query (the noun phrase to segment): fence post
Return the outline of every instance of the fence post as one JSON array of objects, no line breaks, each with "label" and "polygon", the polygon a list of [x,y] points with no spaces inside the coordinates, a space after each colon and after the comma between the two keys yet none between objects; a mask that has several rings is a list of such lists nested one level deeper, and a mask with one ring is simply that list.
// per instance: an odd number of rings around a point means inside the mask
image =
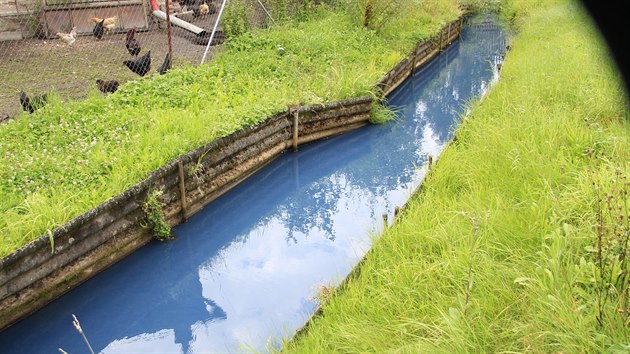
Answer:
[{"label": "fence post", "polygon": [[299,109],[295,108],[293,112],[293,147],[294,151],[297,151],[298,147],[298,135],[299,115]]},{"label": "fence post", "polygon": [[414,72],[416,64],[417,54],[418,45],[416,45],[412,53],[412,64],[409,73],[408,77],[412,76]]},{"label": "fence post", "polygon": [[180,159],[178,162],[179,181],[180,199],[182,218],[184,222],[187,221],[187,210],[186,199],[185,188],[184,171],[183,164]]},{"label": "fence post", "polygon": [[449,25],[447,37],[447,42],[450,38],[451,32],[451,29],[452,23],[449,23]]}]

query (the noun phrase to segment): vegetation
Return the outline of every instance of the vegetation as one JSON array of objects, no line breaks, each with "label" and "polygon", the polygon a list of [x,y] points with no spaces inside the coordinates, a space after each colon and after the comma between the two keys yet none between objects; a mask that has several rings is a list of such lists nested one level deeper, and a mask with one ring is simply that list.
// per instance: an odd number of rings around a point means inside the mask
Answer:
[{"label": "vegetation", "polygon": [[383,124],[388,121],[396,119],[396,115],[395,111],[388,106],[385,105],[384,99],[382,100],[377,100],[373,101],[370,113],[370,117],[369,121],[373,124]]},{"label": "vegetation", "polygon": [[151,172],[173,158],[208,142],[260,121],[290,105],[301,103],[310,104],[370,94],[375,83],[401,59],[409,53],[416,42],[429,37],[461,14],[456,3],[442,0],[410,1],[416,4],[398,18],[394,18],[378,31],[366,30],[347,11],[334,11],[325,6],[317,7],[317,15],[302,23],[289,23],[233,38],[211,62],[198,68],[183,67],[172,70],[167,75],[147,77],[123,84],[115,94],[104,97],[96,91],[84,101],[61,102],[60,97],[52,97],[46,107],[0,126],[0,232],[3,236],[0,246],[0,257],[5,255],[139,182]]},{"label": "vegetation", "polygon": [[155,238],[159,241],[166,241],[173,238],[171,228],[165,218],[163,211],[164,203],[159,199],[163,192],[162,190],[153,190],[148,194],[147,199],[143,205],[143,210],[145,214],[147,222],[147,226],[151,229]]},{"label": "vegetation", "polygon": [[393,17],[405,11],[406,7],[410,5],[409,2],[402,0],[356,0],[356,9],[362,24],[366,28],[375,29],[379,29]]},{"label": "vegetation", "polygon": [[358,270],[325,302],[321,314],[312,321],[307,331],[285,345],[287,352],[317,353],[340,352],[466,353],[471,352],[629,352],[628,271],[630,136],[628,98],[606,50],[593,25],[577,2],[563,0],[515,1],[503,2],[518,33],[502,67],[501,78],[486,98],[472,105],[471,115],[465,117],[456,139],[445,151],[421,189],[407,205],[399,221],[378,240]]},{"label": "vegetation", "polygon": [[225,10],[222,21],[223,29],[229,37],[237,36],[257,28],[266,27],[275,24],[286,24],[292,22],[298,22],[315,18],[318,11],[319,6],[333,6],[348,0],[274,0],[262,2],[265,7],[261,9],[261,3],[256,0],[232,0]]}]

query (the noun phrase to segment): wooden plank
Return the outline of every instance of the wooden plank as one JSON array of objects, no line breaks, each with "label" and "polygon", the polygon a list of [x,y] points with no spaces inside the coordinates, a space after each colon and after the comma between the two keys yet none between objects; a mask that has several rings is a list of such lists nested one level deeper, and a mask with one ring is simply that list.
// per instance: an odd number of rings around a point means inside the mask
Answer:
[{"label": "wooden plank", "polygon": [[[54,37],[56,32],[67,32],[74,26],[76,26],[78,34],[91,34],[95,24],[91,19],[93,17],[105,18],[114,16],[118,16],[118,21],[116,26],[110,32],[114,33],[123,32],[133,27],[141,29],[148,28],[148,24],[144,9],[140,3],[135,5],[129,5],[112,7],[108,5],[107,7],[90,7],[70,9],[46,10],[44,15],[49,37]],[[104,5],[110,3],[100,3]]]}]

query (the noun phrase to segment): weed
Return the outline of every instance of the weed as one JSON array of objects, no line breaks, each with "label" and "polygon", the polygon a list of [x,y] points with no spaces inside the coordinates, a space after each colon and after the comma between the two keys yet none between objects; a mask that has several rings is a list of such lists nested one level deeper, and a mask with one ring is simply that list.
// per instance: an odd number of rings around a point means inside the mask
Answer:
[{"label": "weed", "polygon": [[74,314],[72,314],[73,320],[73,324],[76,330],[80,333],[84,340],[91,354],[94,354],[94,352],[89,341],[80,324],[77,318]]},{"label": "weed", "polygon": [[146,200],[143,205],[143,209],[149,227],[152,229],[154,237],[159,241],[166,241],[173,238],[171,228],[164,216],[162,209],[164,205],[160,198],[164,191],[156,189],[149,192]]},{"label": "weed", "polygon": [[411,2],[402,0],[354,0],[354,8],[362,26],[372,30],[380,30],[386,24],[405,11],[411,4]]},{"label": "weed", "polygon": [[317,288],[317,290],[314,296],[314,300],[315,300],[321,305],[319,306],[326,304],[330,300],[334,293],[335,289],[335,287],[331,285],[325,284],[320,284]]},{"label": "weed", "polygon": [[[603,326],[605,317],[619,317],[626,326],[630,325],[630,299],[629,253],[630,226],[629,199],[628,193],[630,185],[625,174],[617,170],[613,179],[605,185],[593,181],[593,187],[595,196],[596,234],[596,249],[595,262],[597,266],[598,274],[596,285],[597,311],[597,320],[599,325]],[[607,306],[609,302],[614,302],[612,309]]]},{"label": "weed", "polygon": [[236,37],[241,35],[250,30],[251,30],[252,24],[250,19],[253,15],[253,9],[249,6],[245,0],[233,0],[226,9],[222,21],[224,31],[228,37]]},{"label": "weed", "polygon": [[469,216],[470,221],[473,226],[472,238],[470,244],[470,252],[469,256],[468,267],[467,284],[465,288],[465,301],[463,314],[466,315],[469,309],[470,303],[470,294],[473,287],[473,259],[475,248],[477,242],[479,231],[479,225],[480,221],[478,217]]},{"label": "weed", "polygon": [[381,101],[375,99],[372,103],[372,107],[370,113],[370,117],[369,121],[373,124],[383,124],[389,121],[395,120],[397,116],[395,111],[390,107],[386,105]]}]

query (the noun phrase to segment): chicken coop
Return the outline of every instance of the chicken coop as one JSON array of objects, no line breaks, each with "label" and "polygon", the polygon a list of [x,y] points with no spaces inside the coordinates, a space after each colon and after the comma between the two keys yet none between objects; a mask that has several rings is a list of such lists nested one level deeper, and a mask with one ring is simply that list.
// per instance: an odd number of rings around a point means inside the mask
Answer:
[{"label": "chicken coop", "polygon": [[35,37],[42,38],[52,38],[58,32],[67,32],[75,26],[78,34],[91,33],[94,26],[93,17],[104,18],[117,17],[115,28],[111,28],[111,32],[121,32],[133,27],[140,29],[149,28],[149,16],[148,1],[144,0],[0,0],[0,40],[9,40]]}]

